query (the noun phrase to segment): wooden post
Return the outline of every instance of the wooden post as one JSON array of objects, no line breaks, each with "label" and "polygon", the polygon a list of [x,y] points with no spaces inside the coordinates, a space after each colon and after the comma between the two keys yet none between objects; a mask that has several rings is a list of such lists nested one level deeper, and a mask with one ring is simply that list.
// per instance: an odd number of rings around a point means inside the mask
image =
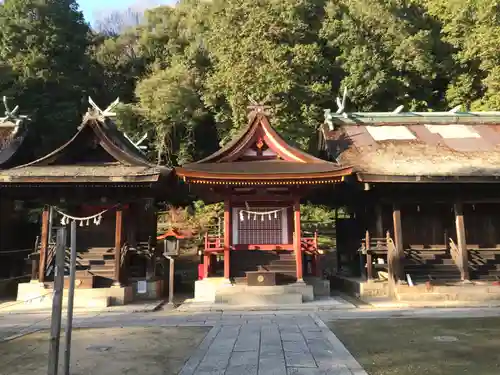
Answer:
[{"label": "wooden post", "polygon": [[293,206],[294,212],[294,247],[296,258],[296,273],[298,282],[303,282],[303,261],[301,241],[301,228],[300,205],[300,200],[296,199]]},{"label": "wooden post", "polygon": [[230,213],[231,208],[230,199],[225,199],[224,204],[224,278],[229,280],[230,276],[230,257],[231,239],[232,235],[231,230],[231,211]]},{"label": "wooden post", "polygon": [[460,259],[461,261],[459,265],[462,280],[469,280],[468,254],[466,241],[465,228],[463,209],[463,205],[460,201],[454,204],[455,217],[455,221],[457,234],[457,244],[460,254]]},{"label": "wooden post", "polygon": [[205,279],[209,277],[210,267],[210,262],[211,258],[209,253],[204,253],[203,258],[203,278]]},{"label": "wooden post", "polygon": [[338,244],[338,239],[337,241],[338,235],[338,207],[336,207],[335,210],[335,216],[334,220],[335,224],[335,238],[336,258],[337,261],[336,268],[337,273],[339,273],[341,269],[341,258],[339,249]]},{"label": "wooden post", "polygon": [[373,280],[373,264],[371,251],[370,246],[370,235],[368,230],[366,230],[365,234],[365,238],[366,258],[366,265],[367,279],[369,280]]},{"label": "wooden post", "polygon": [[45,280],[46,265],[48,248],[49,236],[49,206],[45,206],[42,215],[42,223],[40,243],[40,255],[39,276],[39,280],[42,284]]},{"label": "wooden post", "polygon": [[375,208],[376,218],[376,237],[378,238],[382,238],[384,237],[383,224],[383,214],[382,205],[380,204],[376,204]]},{"label": "wooden post", "polygon": [[117,286],[121,285],[121,253],[122,242],[123,220],[123,210],[120,205],[116,210],[115,217],[116,215],[115,232],[115,280],[114,284]]},{"label": "wooden post", "polygon": [[394,235],[395,253],[393,259],[393,269],[395,273],[396,278],[400,280],[405,280],[404,265],[404,251],[402,226],[401,217],[401,211],[399,205],[395,203],[393,206],[393,217]]},{"label": "wooden post", "polygon": [[37,257],[32,256],[31,263],[31,280],[33,281],[37,280],[38,276],[39,264],[39,258]]},{"label": "wooden post", "polygon": [[64,226],[58,230],[56,244],[55,266],[54,285],[54,291],[51,318],[51,328],[49,344],[48,363],[48,375],[57,375],[58,371],[60,338],[61,328],[64,281],[65,256],[66,242],[66,228]]}]

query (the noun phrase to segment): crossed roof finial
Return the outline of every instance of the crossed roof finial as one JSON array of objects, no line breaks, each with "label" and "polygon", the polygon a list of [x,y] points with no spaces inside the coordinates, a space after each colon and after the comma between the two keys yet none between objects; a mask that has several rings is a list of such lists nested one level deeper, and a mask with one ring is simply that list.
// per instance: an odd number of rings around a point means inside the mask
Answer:
[{"label": "crossed roof finial", "polygon": [[86,115],[96,115],[100,118],[103,119],[112,117],[116,117],[116,113],[112,111],[120,102],[119,97],[106,108],[107,109],[101,110],[93,100],[90,96],[88,100],[91,107],[87,113]]},{"label": "crossed roof finial", "polygon": [[248,98],[250,102],[250,105],[246,107],[250,110],[250,115],[256,113],[263,113],[263,114],[268,116],[270,115],[269,111],[271,108],[271,106],[264,104],[269,101],[269,97],[260,102],[255,101],[249,94]]},{"label": "crossed roof finial", "polygon": [[15,106],[13,110],[10,110],[8,103],[8,98],[5,96],[3,96],[3,102],[5,110],[5,116],[0,118],[0,126],[14,126],[12,133],[13,137],[17,133],[21,124],[25,120],[30,118],[25,115],[18,115],[19,105]]}]

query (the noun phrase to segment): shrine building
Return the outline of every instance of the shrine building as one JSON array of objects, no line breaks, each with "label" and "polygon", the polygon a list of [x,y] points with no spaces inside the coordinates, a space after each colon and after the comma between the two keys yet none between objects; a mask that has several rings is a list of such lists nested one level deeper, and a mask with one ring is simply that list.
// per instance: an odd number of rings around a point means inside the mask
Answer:
[{"label": "shrine building", "polygon": [[[37,225],[31,224],[26,220],[27,212],[21,201],[15,200],[4,190],[0,190],[0,281],[0,294],[9,295],[15,292],[16,284],[20,281],[29,279],[29,267],[26,260],[32,251],[33,243],[31,239],[36,235]],[[5,116],[0,118],[0,171],[26,163],[33,160],[34,138],[33,125],[27,116],[19,114],[19,107],[9,108],[6,97],[2,97],[5,110]]]},{"label": "shrine building", "polygon": [[164,194],[167,189],[170,173],[168,168],[151,164],[141,149],[117,128],[113,120],[112,106],[102,111],[90,100],[92,106],[86,114],[73,137],[63,145],[44,156],[31,162],[0,171],[0,188],[3,196],[23,202],[37,201],[43,205],[41,228],[35,250],[39,260],[34,262],[31,275],[32,283],[19,283],[18,300],[29,300],[33,295],[44,296],[53,288],[57,228],[66,226],[74,220],[77,225],[76,243],[78,256],[76,278],[76,301],[105,304],[121,304],[131,301],[136,293],[136,281],[146,281],[151,284],[147,292],[157,299],[162,291],[155,278],[156,244],[156,199]]},{"label": "shrine building", "polygon": [[[456,108],[449,112],[368,112],[346,113],[340,109],[337,114],[327,111],[325,124],[322,128],[320,149],[324,151],[324,156],[344,168],[352,167],[353,173],[335,193],[336,206],[346,207],[350,217],[337,222],[338,285],[368,281],[384,281],[387,276],[390,280],[383,294],[391,293],[399,299],[409,298],[410,287],[424,284],[468,288],[470,296],[480,294],[480,286],[491,287],[484,294],[484,299],[499,299],[500,294],[492,295],[491,284],[500,278],[500,112],[460,112]],[[382,284],[372,283],[371,289]],[[360,286],[350,286],[360,292]]]},{"label": "shrine building", "polygon": [[[319,272],[317,235],[305,236],[301,234],[301,217],[300,204],[303,197],[318,187],[341,183],[346,175],[351,175],[351,168],[317,158],[290,145],[273,129],[263,107],[258,106],[252,109],[247,126],[233,139],[218,151],[202,160],[176,168],[175,173],[200,197],[206,201],[224,202],[223,235],[206,235],[203,253],[203,280],[195,282],[195,300],[237,303],[238,297],[247,300],[256,294],[267,295],[269,301],[284,303],[288,301],[300,302],[313,299],[313,279]],[[222,269],[218,269],[216,259],[223,259]],[[288,296],[280,297],[284,290],[289,291]]]}]

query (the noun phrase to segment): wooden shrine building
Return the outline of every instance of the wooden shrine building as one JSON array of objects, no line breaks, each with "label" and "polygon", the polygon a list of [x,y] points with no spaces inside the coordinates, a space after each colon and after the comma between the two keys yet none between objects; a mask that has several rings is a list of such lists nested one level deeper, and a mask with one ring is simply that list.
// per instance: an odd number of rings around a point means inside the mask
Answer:
[{"label": "wooden shrine building", "polygon": [[[31,225],[27,222],[24,208],[21,202],[12,199],[0,189],[0,280],[4,280],[0,285],[0,293],[6,292],[4,286],[20,281],[29,272],[26,268],[26,259],[31,251],[33,243],[29,239],[36,226]],[[26,163],[33,159],[33,133],[30,119],[26,116],[18,114],[19,106],[10,111],[7,102],[7,98],[3,97],[5,109],[5,115],[0,118],[0,171]]]},{"label": "wooden shrine building", "polygon": [[[351,174],[351,168],[316,158],[288,144],[271,126],[263,107],[255,107],[249,115],[248,125],[231,141],[218,151],[202,160],[176,168],[176,174],[191,186],[194,192],[207,201],[224,201],[224,230],[221,236],[206,235],[204,250],[204,278],[221,277],[233,284],[268,285],[302,282],[307,273],[313,273],[318,256],[316,237],[301,236],[300,199],[313,188],[322,185],[340,183],[344,176]],[[223,258],[223,267],[219,272],[215,262],[215,258]],[[305,259],[311,259],[312,267],[306,267]]]},{"label": "wooden shrine building", "polygon": [[370,279],[389,271],[388,276],[411,283],[430,281],[446,283],[463,280],[495,280],[500,278],[500,112],[455,112],[406,113],[397,111],[392,113],[328,113],[322,131],[322,148],[328,157],[343,166],[353,166],[353,174],[335,194],[337,204],[347,207],[352,217],[338,230],[338,243],[340,271],[353,276],[365,275]]},{"label": "wooden shrine building", "polygon": [[39,267],[33,270],[33,277],[39,280],[43,288],[50,288],[54,269],[55,241],[55,228],[67,225],[73,220],[77,222],[77,289],[107,288],[113,285],[121,288],[111,296],[115,303],[123,303],[127,297],[122,294],[133,278],[144,279],[152,273],[151,259],[155,259],[156,221],[155,200],[160,193],[165,194],[164,184],[169,177],[170,170],[150,163],[140,149],[118,129],[112,119],[111,107],[103,111],[90,101],[93,106],[85,115],[75,135],[63,145],[45,156],[26,164],[9,169],[0,172],[0,186],[2,194],[13,199],[39,202],[43,207],[41,230],[38,243],[39,257]]}]

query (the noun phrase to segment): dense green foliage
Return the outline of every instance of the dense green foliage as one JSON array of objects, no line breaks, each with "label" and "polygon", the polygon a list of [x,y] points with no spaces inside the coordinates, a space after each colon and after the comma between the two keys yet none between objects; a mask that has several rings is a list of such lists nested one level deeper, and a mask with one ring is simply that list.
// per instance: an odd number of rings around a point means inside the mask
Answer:
[{"label": "dense green foliage", "polygon": [[324,108],[336,108],[335,97],[344,87],[348,88],[348,110],[391,110],[402,104],[409,110],[445,110],[459,104],[471,109],[498,110],[500,106],[500,55],[497,48],[500,35],[500,0],[182,0],[174,7],[156,7],[133,20],[143,20],[137,25],[109,17],[110,25],[100,23],[99,31],[91,31],[73,0],[5,0],[0,9],[0,91],[11,97],[33,117],[46,140],[59,142],[73,132],[86,105],[86,97],[91,94],[103,107],[119,96],[124,103],[119,112],[119,124],[132,136],[139,136],[148,130],[153,147],[151,156],[171,165],[197,159],[215,150],[246,122],[247,105],[253,100],[266,103],[272,108],[274,125],[287,137],[305,148],[314,144],[315,130],[322,121]]}]

